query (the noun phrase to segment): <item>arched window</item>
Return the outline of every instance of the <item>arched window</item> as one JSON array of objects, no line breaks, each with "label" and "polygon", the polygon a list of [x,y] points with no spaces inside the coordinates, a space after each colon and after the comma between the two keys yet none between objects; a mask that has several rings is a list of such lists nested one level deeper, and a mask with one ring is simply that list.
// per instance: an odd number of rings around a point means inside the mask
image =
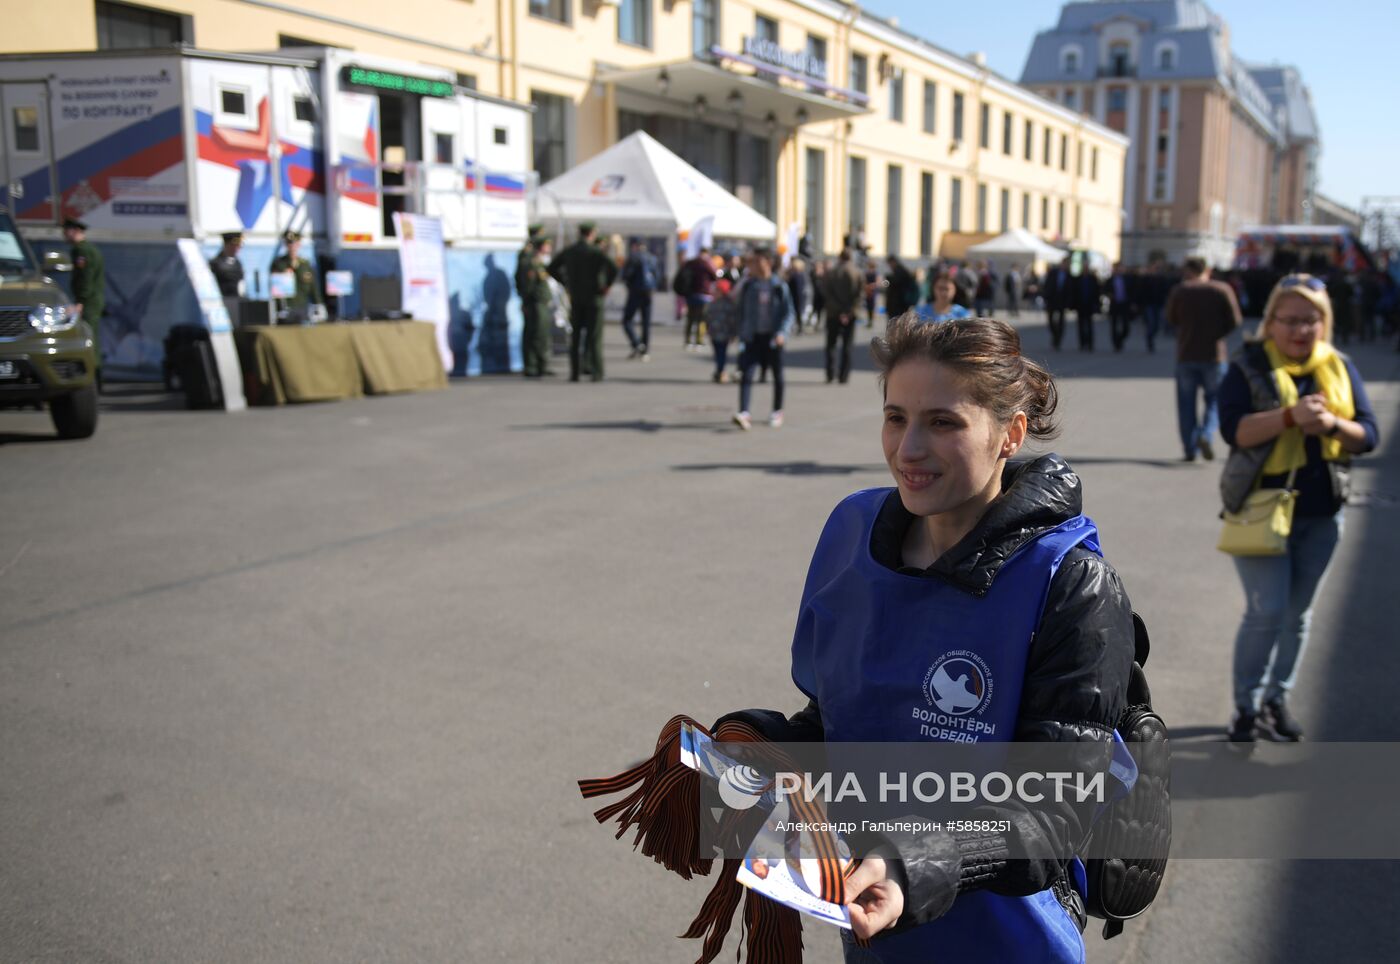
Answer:
[{"label": "arched window", "polygon": [[1158,69],[1164,71],[1169,71],[1174,69],[1176,65],[1176,49],[1174,44],[1163,44],[1158,47],[1156,52]]},{"label": "arched window", "polygon": [[1125,42],[1114,42],[1109,47],[1108,63],[1111,76],[1119,77],[1127,76],[1130,72],[1131,60],[1131,46]]},{"label": "arched window", "polygon": [[1076,46],[1069,46],[1061,49],[1061,64],[1062,72],[1069,74],[1075,74],[1079,72],[1081,60],[1081,50]]}]

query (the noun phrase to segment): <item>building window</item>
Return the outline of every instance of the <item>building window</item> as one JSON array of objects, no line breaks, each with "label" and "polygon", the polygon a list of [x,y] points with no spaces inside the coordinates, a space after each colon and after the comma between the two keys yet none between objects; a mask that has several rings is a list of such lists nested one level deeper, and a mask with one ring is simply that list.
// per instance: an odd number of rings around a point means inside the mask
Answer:
[{"label": "building window", "polygon": [[1025,161],[1032,161],[1034,140],[1033,134],[1034,130],[1034,125],[1032,120],[1028,119],[1024,122],[1024,136],[1023,153]]},{"label": "building window", "polygon": [[14,152],[35,153],[40,152],[39,120],[38,109],[34,107],[15,107],[12,112],[13,137],[12,141]]},{"label": "building window", "polygon": [[889,165],[887,171],[887,194],[886,211],[887,217],[885,247],[887,254],[898,254],[900,249],[900,239],[902,231],[902,168],[896,165]]},{"label": "building window", "polygon": [[1052,160],[1052,144],[1053,132],[1048,127],[1044,130],[1043,143],[1043,164],[1046,166],[1051,166]]},{"label": "building window", "polygon": [[985,103],[981,103],[979,113],[979,147],[988,149],[990,140],[990,106]]},{"label": "building window", "polygon": [[936,107],[937,85],[932,81],[925,80],[923,86],[923,132],[930,134],[936,133],[936,120],[937,112]]},{"label": "building window", "polygon": [[976,230],[980,233],[985,233],[987,230],[987,213],[988,193],[986,184],[977,184],[977,193]]},{"label": "building window", "polygon": [[1059,163],[1059,167],[1061,171],[1068,171],[1068,138],[1067,134],[1061,134],[1060,142]]},{"label": "building window", "polygon": [[1171,88],[1163,88],[1159,93],[1159,110],[1163,112],[1169,112],[1171,108]]},{"label": "building window", "polygon": [[1075,228],[1075,236],[1082,239],[1082,205],[1076,202],[1075,209],[1075,218],[1074,222]]},{"label": "building window", "polygon": [[1013,148],[1012,144],[1014,119],[1011,113],[1008,111],[1003,113],[1002,137],[1003,143],[1002,147],[1004,155],[1009,156],[1013,153]]},{"label": "building window", "polygon": [[1168,207],[1150,208],[1148,211],[1148,228],[1157,230],[1170,229],[1171,225],[1171,209]]},{"label": "building window", "polygon": [[314,105],[310,97],[300,96],[293,97],[293,111],[295,120],[299,122],[308,123],[314,123],[315,119]]},{"label": "building window", "polygon": [[1009,188],[1001,188],[1000,195],[999,228],[1003,233],[1010,230],[1010,209],[1011,205]]},{"label": "building window", "polygon": [[1049,201],[1048,197],[1042,197],[1041,204],[1041,221],[1042,231],[1047,231],[1050,225],[1049,206]]},{"label": "building window", "polygon": [[1158,153],[1163,154],[1167,153],[1169,141],[1167,133],[1159,133],[1157,139],[1157,149]]},{"label": "building window", "polygon": [[[806,52],[810,60],[820,64],[820,76],[825,78],[827,69],[827,42],[824,38],[808,35],[806,43]],[[821,90],[818,87],[812,86],[812,90]]]},{"label": "building window", "polygon": [[956,91],[953,95],[953,126],[952,137],[955,142],[959,142],[963,139],[964,125],[964,95]]},{"label": "building window", "polygon": [[711,48],[718,42],[719,34],[720,0],[692,0],[693,54],[700,57],[709,57]]},{"label": "building window", "polygon": [[806,168],[805,175],[806,197],[806,232],[811,238],[815,249],[819,251],[824,250],[825,226],[825,151],[808,147],[806,151]]},{"label": "building window", "polygon": [[891,77],[889,83],[890,98],[889,103],[890,119],[895,122],[902,123],[904,118],[904,81],[903,72],[897,70]]},{"label": "building window", "polygon": [[455,156],[454,147],[454,136],[450,133],[444,133],[434,132],[434,154],[433,163],[441,165],[453,165]]},{"label": "building window", "polygon": [[1057,203],[1057,229],[1058,235],[1062,237],[1065,235],[1066,223],[1065,217],[1066,213],[1065,202],[1062,200]]},{"label": "building window", "polygon": [[1077,143],[1076,158],[1076,176],[1082,177],[1084,172],[1084,146],[1082,142]]},{"label": "building window", "polygon": [[1107,109],[1110,113],[1126,111],[1127,105],[1127,92],[1125,88],[1119,87],[1109,88],[1108,94]]},{"label": "building window", "polygon": [[618,39],[622,42],[648,48],[652,45],[652,0],[621,0],[618,10]]},{"label": "building window", "polygon": [[852,53],[850,61],[850,83],[851,89],[859,93],[868,94],[868,59],[865,54]]},{"label": "building window", "polygon": [[493,143],[497,145],[505,146],[509,144],[509,133],[507,128],[502,126],[495,126],[493,129]]},{"label": "building window", "polygon": [[529,0],[529,11],[530,15],[564,24],[570,23],[570,0]]},{"label": "building window", "polygon": [[1124,77],[1129,76],[1131,69],[1131,54],[1129,44],[1121,42],[1116,42],[1110,45],[1108,58],[1109,72],[1113,77]]},{"label": "building window", "polygon": [[476,75],[462,72],[457,72],[457,86],[471,90],[478,90],[478,79]]},{"label": "building window", "polygon": [[1097,147],[1092,147],[1090,155],[1090,177],[1092,181],[1097,181],[1098,161],[1099,152]]},{"label": "building window", "polygon": [[951,178],[950,187],[950,230],[955,233],[961,232],[961,208],[962,178]]},{"label": "building window", "polygon": [[1161,45],[1157,51],[1157,64],[1159,69],[1163,71],[1169,71],[1175,68],[1175,51],[1173,46],[1169,45]]},{"label": "building window", "polygon": [[922,172],[921,177],[920,210],[920,256],[926,258],[933,256],[934,176],[931,172]]},{"label": "building window", "polygon": [[1030,229],[1031,197],[1029,192],[1022,194],[1021,217],[1021,227],[1025,229]]},{"label": "building window", "polygon": [[1061,52],[1061,63],[1062,71],[1067,74],[1074,74],[1078,73],[1080,66],[1080,50],[1076,47],[1066,47]]},{"label": "building window", "polygon": [[1153,192],[1154,199],[1159,200],[1166,200],[1167,188],[1166,172],[1160,168],[1154,171]]},{"label": "building window", "polygon": [[1071,110],[1075,110],[1077,103],[1077,91],[1073,88],[1066,88],[1063,93],[1063,102],[1065,107]]},{"label": "building window", "polygon": [[[771,18],[761,15],[755,15],[754,37],[756,40],[769,42],[776,46],[779,39],[779,24]],[[777,83],[778,75],[769,71],[758,70],[755,76],[766,81]]]},{"label": "building window", "polygon": [[866,159],[852,155],[848,160],[848,230],[853,234],[864,229],[866,214]]},{"label": "building window", "polygon": [[565,97],[535,90],[531,90],[531,102],[537,110],[533,119],[533,138],[534,170],[539,173],[541,182],[547,182],[565,171],[568,167],[568,119],[570,103]]},{"label": "building window", "polygon": [[97,43],[98,50],[155,48],[194,43],[191,17],[134,5],[98,0],[95,4]]}]

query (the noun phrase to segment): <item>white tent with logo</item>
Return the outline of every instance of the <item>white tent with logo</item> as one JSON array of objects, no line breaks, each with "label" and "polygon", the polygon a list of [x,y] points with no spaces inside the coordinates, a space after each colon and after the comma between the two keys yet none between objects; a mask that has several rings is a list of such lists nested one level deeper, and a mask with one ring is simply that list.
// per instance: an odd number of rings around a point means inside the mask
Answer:
[{"label": "white tent with logo", "polygon": [[1038,262],[1058,264],[1069,252],[1044,241],[1025,229],[1016,228],[988,241],[969,247],[966,252],[967,257],[992,261],[1002,264],[1017,262]]},{"label": "white tent with logo", "polygon": [[690,230],[706,218],[713,217],[713,237],[775,242],[778,233],[776,224],[733,195],[644,132],[637,131],[606,150],[542,185],[533,200],[533,219],[568,237],[567,229],[583,222],[594,222],[602,234],[675,236],[678,232]]}]

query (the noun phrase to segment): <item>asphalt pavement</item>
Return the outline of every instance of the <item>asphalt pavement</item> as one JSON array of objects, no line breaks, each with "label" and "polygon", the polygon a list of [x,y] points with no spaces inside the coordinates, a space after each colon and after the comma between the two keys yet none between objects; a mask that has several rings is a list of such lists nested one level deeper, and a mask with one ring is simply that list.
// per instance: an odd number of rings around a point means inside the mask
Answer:
[{"label": "asphalt pavement", "polygon": [[[889,483],[879,448],[879,391],[864,348],[849,385],[825,385],[819,336],[798,337],[788,352],[787,425],[766,427],[770,385],[757,385],[753,432],[733,428],[736,387],[711,383],[709,357],[682,352],[679,328],[657,326],[652,362],[628,361],[620,330],[607,331],[607,380],[598,384],[499,376],[455,382],[442,392],[243,412],[194,412],[147,386],[112,386],[94,439],[55,442],[45,413],[0,411],[0,475],[11,498],[0,531],[0,962],[694,961],[699,948],[678,940],[709,886],[672,877],[596,824],[574,781],[615,773],[648,753],[658,727],[679,711],[707,721],[737,707],[799,708],[786,657],[808,556],[830,508],[851,490]],[[1026,316],[1026,348],[1061,376],[1063,437],[1053,445],[1083,476],[1088,511],[1154,639],[1149,678],[1180,755],[1218,738],[1229,711],[1230,647],[1243,601],[1230,561],[1215,551],[1218,463],[1182,464],[1176,436],[1171,344],[1112,353],[1101,321],[1097,353],[1050,353],[1042,322]],[[1176,860],[1156,906],[1112,943],[1088,935],[1091,962],[1394,960],[1400,866],[1383,861]],[[1394,557],[1400,541],[1400,357],[1390,345],[1352,347],[1382,421],[1383,450],[1356,465],[1357,502],[1320,602],[1294,705],[1315,739],[1400,740],[1393,688],[1400,675]],[[808,961],[838,962],[834,930],[808,926]]]}]

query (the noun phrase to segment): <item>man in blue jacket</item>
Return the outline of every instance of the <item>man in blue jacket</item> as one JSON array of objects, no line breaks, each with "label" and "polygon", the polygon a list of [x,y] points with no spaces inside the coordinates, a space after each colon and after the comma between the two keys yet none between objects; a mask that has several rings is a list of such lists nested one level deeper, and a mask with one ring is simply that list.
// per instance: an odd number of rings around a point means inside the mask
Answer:
[{"label": "man in blue jacket", "polygon": [[783,404],[784,382],[782,364],[782,352],[785,340],[793,325],[794,315],[790,293],[786,284],[773,273],[773,252],[767,248],[759,248],[750,256],[749,275],[741,290],[739,306],[739,336],[743,344],[739,410],[732,419],[743,430],[751,429],[750,402],[754,369],[761,364],[773,373],[774,399],[769,425],[776,428],[783,424]]},{"label": "man in blue jacket", "polygon": [[[650,361],[649,349],[653,294],[659,286],[661,273],[657,257],[646,249],[641,239],[634,236],[631,240],[629,255],[621,271],[620,277],[628,292],[623,314],[622,324],[632,349],[629,358],[640,358],[644,361]],[[633,316],[639,313],[641,317],[641,339],[637,338],[632,323]]]}]

